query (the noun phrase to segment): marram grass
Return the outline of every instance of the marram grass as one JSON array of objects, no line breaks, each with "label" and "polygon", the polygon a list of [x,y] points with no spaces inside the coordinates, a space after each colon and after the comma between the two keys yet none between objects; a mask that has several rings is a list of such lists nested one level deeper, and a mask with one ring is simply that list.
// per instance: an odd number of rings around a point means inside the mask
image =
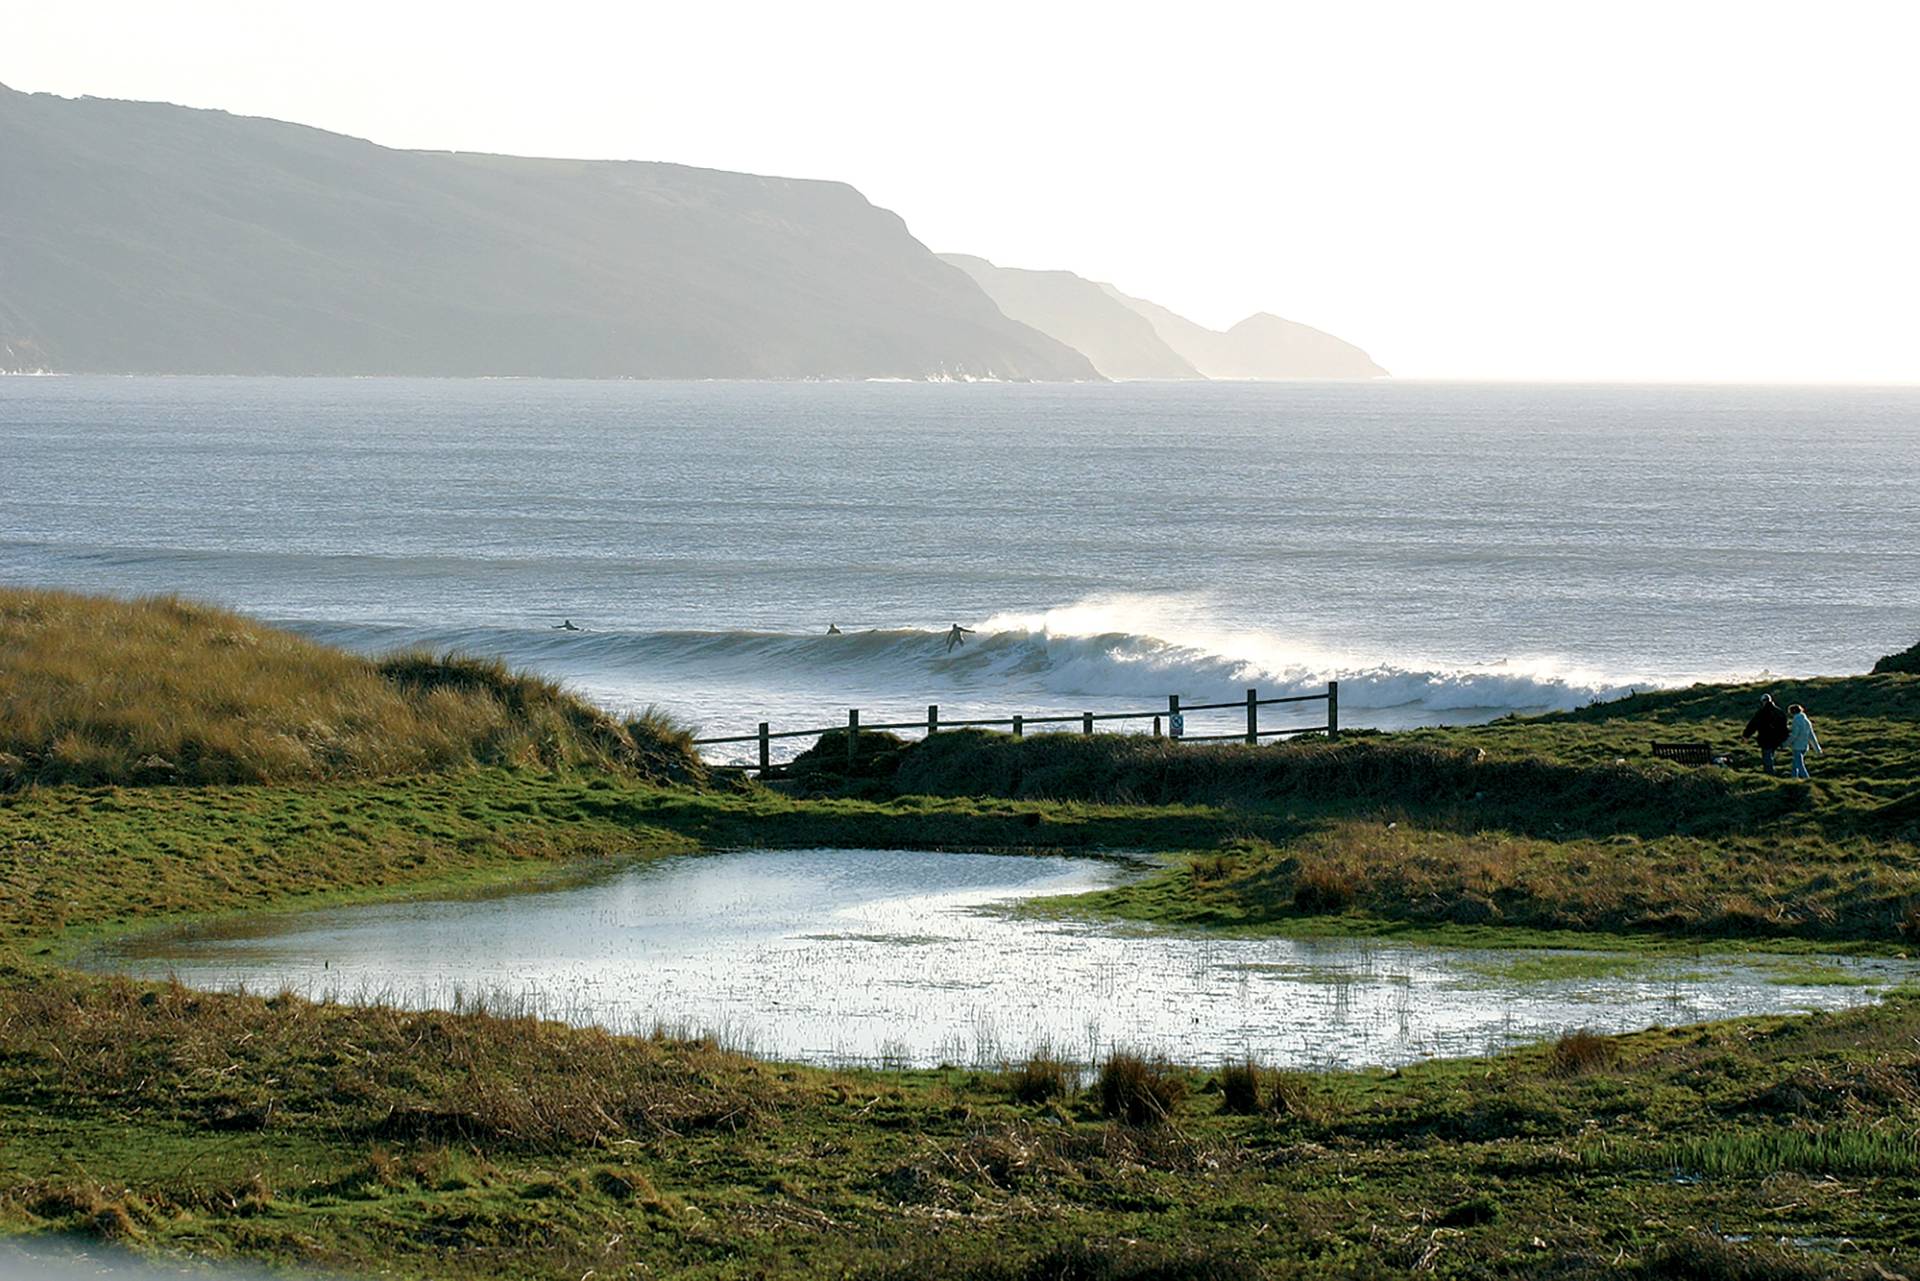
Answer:
[{"label": "marram grass", "polygon": [[167,597],[127,600],[49,591],[0,589],[0,789],[31,784],[266,783],[385,777],[476,765],[591,769],[669,779],[693,778],[700,770],[684,734],[656,715],[628,727],[575,698],[550,681],[508,670],[500,661],[410,652],[373,660],[326,647],[219,609]]}]

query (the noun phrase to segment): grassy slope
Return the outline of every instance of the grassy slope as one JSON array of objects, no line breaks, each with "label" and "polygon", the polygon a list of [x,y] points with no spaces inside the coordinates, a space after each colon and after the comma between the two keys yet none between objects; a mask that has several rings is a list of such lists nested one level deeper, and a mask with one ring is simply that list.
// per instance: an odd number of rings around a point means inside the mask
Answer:
[{"label": "grassy slope", "polygon": [[0,589],[0,789],[35,784],[286,782],[417,773],[480,764],[585,768],[666,779],[698,772],[685,737],[653,718],[624,726],[544,680],[509,671],[496,661],[402,653],[377,661],[346,654],[217,609],[167,598],[128,601],[50,591]]},{"label": "grassy slope", "polygon": [[[1220,868],[1352,853],[1354,836],[1412,848],[1396,865],[1468,883],[1512,920],[1497,880],[1566,862],[1545,901],[1564,913],[1581,878],[1621,883],[1627,867],[1656,866],[1752,892],[1780,874],[1787,845],[1864,881],[1863,904],[1890,902],[1913,850],[1873,817],[1907,779],[1915,728],[1896,716],[1876,728],[1882,759],[1855,767],[1846,755],[1879,698],[1911,695],[1912,683],[1864,693],[1859,714],[1808,696],[1831,751],[1813,788],[1610,765],[1689,699],[1423,737],[1405,751],[1362,741],[1316,761],[1273,795],[1247,795],[1273,756],[1181,759],[1216,772],[1208,803],[1171,806],[981,798],[813,799],[661,789],[619,770],[491,768],[280,786],[34,788],[0,796],[0,1226],[75,1229],[142,1245],[420,1275],[607,1275],[637,1267],[696,1275],[1119,1276],[1454,1274],[1808,1277],[1920,1265],[1908,1208],[1920,1185],[1920,1000],[1833,1016],[1743,1021],[1378,1073],[1269,1077],[1258,1115],[1229,1115],[1216,1078],[1197,1074],[1167,1125],[1131,1127],[1106,1120],[1090,1095],[1021,1104],[1012,1080],[969,1072],[837,1073],[759,1064],[706,1046],[617,1038],[511,1018],[317,1006],[294,999],[207,995],[81,976],[55,967],[61,941],[177,913],[251,909],[498,880],[577,861],[730,844],[1135,846],[1206,851],[1114,907],[1261,914],[1272,896]],[[1297,868],[1278,917],[1368,909],[1420,920],[1419,896],[1300,894]],[[956,737],[946,749],[993,768],[1030,747]],[[1520,765],[1475,797],[1463,747]],[[1728,1243],[1727,1236],[1835,1241],[1810,1248]],[[1163,766],[1132,759],[1128,787],[1166,780]],[[1491,871],[1475,867],[1500,842],[1513,853]]]},{"label": "grassy slope", "polygon": [[[1248,930],[1284,929],[1349,912],[1395,922],[1633,933],[1651,936],[1871,941],[1902,948],[1920,939],[1920,676],[1885,675],[1802,682],[1782,692],[1815,711],[1826,748],[1810,784],[1763,776],[1739,733],[1758,696],[1755,688],[1706,687],[1648,695],[1563,715],[1364,739],[1336,751],[1313,747],[1243,796],[1301,797],[1287,807],[1299,830],[1281,841],[1240,840],[1184,862],[1154,880],[1094,896],[1086,905],[1141,919]],[[1704,739],[1735,758],[1731,771],[1652,763],[1647,744],[1654,739]],[[1333,780],[1309,791],[1297,780],[1311,771]]]}]

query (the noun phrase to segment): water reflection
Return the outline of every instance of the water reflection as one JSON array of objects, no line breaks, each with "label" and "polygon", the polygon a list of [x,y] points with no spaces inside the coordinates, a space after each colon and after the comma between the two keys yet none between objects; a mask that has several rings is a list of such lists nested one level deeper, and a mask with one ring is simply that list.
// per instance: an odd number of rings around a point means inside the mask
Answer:
[{"label": "water reflection", "polygon": [[1613,1030],[1860,1003],[1910,972],[1904,961],[1822,960],[1819,971],[1769,958],[1696,957],[1645,963],[1599,954],[1554,954],[1556,964],[1516,963],[1516,954],[1341,941],[1246,940],[1164,933],[1103,922],[1048,919],[1014,911],[1021,899],[1095,889],[1133,872],[1094,859],[815,849],[665,859],[570,888],[501,897],[357,907],[121,941],[92,964],[214,989],[235,987],[449,1008],[481,1001],[617,1030],[703,1032],[769,1057],[830,1063],[995,1063],[1043,1045],[1088,1062],[1121,1045],[1203,1064],[1246,1055],[1291,1066],[1391,1065],[1429,1056],[1480,1053],[1576,1027]]}]

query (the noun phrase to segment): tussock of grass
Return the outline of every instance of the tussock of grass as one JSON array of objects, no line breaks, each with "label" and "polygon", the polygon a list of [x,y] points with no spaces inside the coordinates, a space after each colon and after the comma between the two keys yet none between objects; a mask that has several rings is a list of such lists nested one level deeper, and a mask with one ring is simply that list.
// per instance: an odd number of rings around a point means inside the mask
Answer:
[{"label": "tussock of grass", "polygon": [[1078,1080],[1078,1070],[1050,1048],[1040,1047],[1017,1067],[1007,1073],[1007,1087],[1012,1098],[1017,1102],[1035,1104],[1070,1096]]},{"label": "tussock of grass", "polygon": [[1261,1111],[1261,1085],[1262,1071],[1250,1058],[1237,1063],[1229,1064],[1221,1070],[1220,1081],[1222,1111],[1236,1115],[1252,1115]]},{"label": "tussock of grass", "polygon": [[1115,1051],[1102,1063],[1093,1089],[1102,1115],[1136,1126],[1158,1124],[1168,1120],[1187,1093],[1187,1083],[1184,1077],[1163,1058],[1151,1058],[1126,1051]]},{"label": "tussock of grass", "polygon": [[375,661],[344,653],[214,608],[165,597],[130,601],[59,592],[0,589],[0,789],[25,785],[279,782],[394,776],[475,765],[596,769],[667,781],[693,781],[705,775],[685,736],[657,716],[624,726],[545,680],[510,671],[500,661],[410,652]]},{"label": "tussock of grass", "polygon": [[1311,1078],[1305,1073],[1272,1069],[1249,1057],[1222,1067],[1218,1079],[1222,1114],[1234,1116],[1265,1116],[1274,1119],[1307,1117],[1311,1109]]},{"label": "tussock of grass", "polygon": [[788,764],[792,790],[801,795],[820,793],[883,794],[889,789],[882,785],[896,773],[901,754],[908,746],[907,740],[889,731],[861,730],[854,738],[855,755],[850,763],[847,753],[848,732],[843,728],[827,731]]},{"label": "tussock of grass", "polygon": [[1564,1034],[1551,1047],[1548,1057],[1548,1071],[1554,1076],[1567,1077],[1613,1068],[1619,1061],[1619,1046],[1612,1038],[1584,1029],[1579,1029]]}]

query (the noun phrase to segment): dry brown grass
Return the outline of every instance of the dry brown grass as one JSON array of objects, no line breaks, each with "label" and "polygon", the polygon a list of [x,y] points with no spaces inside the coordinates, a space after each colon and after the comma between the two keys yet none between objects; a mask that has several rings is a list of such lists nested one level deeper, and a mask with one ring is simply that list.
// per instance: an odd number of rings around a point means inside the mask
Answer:
[{"label": "dry brown grass", "polygon": [[1562,1077],[1577,1076],[1615,1067],[1619,1060],[1619,1047],[1613,1039],[1584,1029],[1564,1033],[1549,1051],[1547,1068],[1551,1074]]},{"label": "dry brown grass", "polygon": [[1094,1088],[1102,1115],[1136,1126],[1162,1123],[1169,1119],[1187,1092],[1187,1082],[1165,1059],[1144,1057],[1127,1051],[1115,1051],[1102,1064]]},{"label": "dry brown grass", "polygon": [[1906,939],[1920,937],[1920,850],[1908,841],[1852,836],[1839,840],[1786,832],[1647,840],[1628,834],[1555,840],[1494,830],[1463,832],[1391,821],[1353,819],[1327,822],[1280,845],[1243,837],[1224,855],[1208,859],[1222,869],[1190,877],[1165,919],[1246,922],[1352,911],[1436,924],[1761,937]]},{"label": "dry brown grass", "polygon": [[319,645],[222,610],[169,598],[122,600],[53,591],[0,590],[0,788],[33,784],[286,782],[399,775],[477,764],[597,768],[663,778],[692,778],[700,771],[681,733],[655,720],[626,727],[546,681],[511,671],[497,661],[413,653],[375,661]]},{"label": "dry brown grass", "polygon": [[1077,1070],[1050,1048],[1040,1047],[1017,1067],[1006,1074],[1010,1096],[1017,1102],[1033,1104],[1072,1095],[1077,1079]]},{"label": "dry brown grass", "polygon": [[1249,1058],[1241,1062],[1230,1064],[1223,1068],[1220,1075],[1222,1110],[1235,1115],[1253,1115],[1261,1110],[1261,1068]]},{"label": "dry brown grass", "polygon": [[756,1064],[711,1045],[616,1036],[523,1017],[318,1004],[285,994],[264,998],[53,975],[35,983],[8,983],[0,1023],[0,1060],[10,1093],[54,1112],[99,1109],[128,1116],[166,1117],[210,1131],[244,1132],[296,1127],[395,1143],[459,1143],[482,1149],[556,1151],[615,1140],[747,1127],[768,1107],[773,1088]]}]

